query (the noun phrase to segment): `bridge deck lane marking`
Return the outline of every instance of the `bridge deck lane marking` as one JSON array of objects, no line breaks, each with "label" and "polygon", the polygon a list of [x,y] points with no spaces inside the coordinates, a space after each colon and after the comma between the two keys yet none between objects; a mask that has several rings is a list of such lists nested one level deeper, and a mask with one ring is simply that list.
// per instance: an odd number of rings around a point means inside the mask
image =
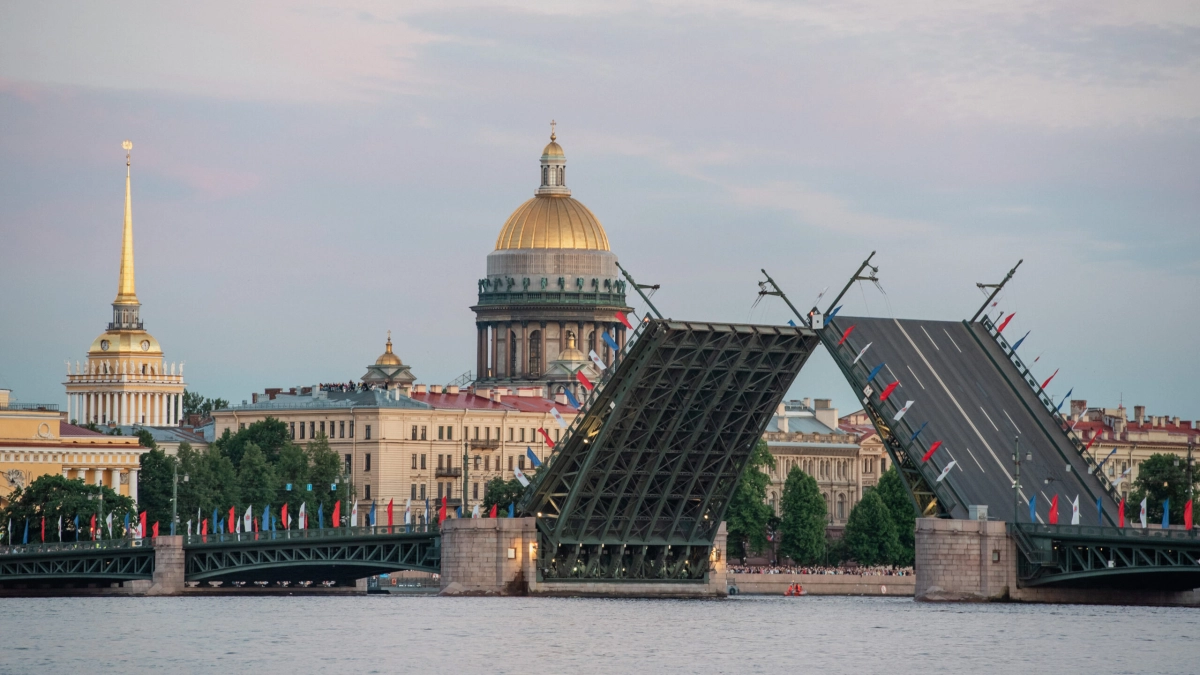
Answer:
[{"label": "bridge deck lane marking", "polygon": [[1013,420],[1009,415],[1005,409],[1004,413],[1019,435],[1022,433],[1019,428]]},{"label": "bridge deck lane marking", "polygon": [[891,375],[893,379],[893,381],[899,381],[899,377],[893,372],[889,364],[888,366],[887,364],[886,368]]},{"label": "bridge deck lane marking", "polygon": [[983,468],[981,464],[970,449],[969,447],[965,447],[968,453],[979,467],[981,472],[982,473],[986,473],[985,469]]},{"label": "bridge deck lane marking", "polygon": [[993,427],[997,432],[1000,432],[998,428],[987,414],[985,409],[981,405],[979,410],[984,414],[988,421]]},{"label": "bridge deck lane marking", "polygon": [[929,333],[925,330],[924,326],[920,326],[921,329],[926,336],[938,352],[940,349],[933,340]]},{"label": "bridge deck lane marking", "polygon": [[906,366],[923,390],[925,389],[924,385],[923,384],[919,378],[911,368],[911,367],[906,365]]},{"label": "bridge deck lane marking", "polygon": [[947,336],[960,354],[962,351],[947,330],[944,327],[943,331]]}]

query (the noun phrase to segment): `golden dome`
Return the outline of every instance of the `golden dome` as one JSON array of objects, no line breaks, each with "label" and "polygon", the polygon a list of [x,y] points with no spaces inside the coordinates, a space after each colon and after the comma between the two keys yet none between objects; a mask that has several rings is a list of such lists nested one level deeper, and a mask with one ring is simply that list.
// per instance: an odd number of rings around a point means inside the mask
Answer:
[{"label": "golden dome", "polygon": [[543,157],[565,157],[562,147],[553,140],[543,149]]},{"label": "golden dome", "polygon": [[120,356],[145,355],[161,357],[163,353],[159,342],[151,335],[143,330],[127,330],[116,329],[107,331],[96,338],[88,349],[89,356]]},{"label": "golden dome", "polygon": [[403,365],[400,359],[393,352],[390,330],[389,329],[385,352],[376,360],[375,365],[387,365],[398,366]]},{"label": "golden dome", "polygon": [[606,234],[600,222],[588,208],[578,201],[568,196],[554,195],[538,195],[518,207],[507,220],[497,240],[496,250],[517,249],[547,249],[610,250]]},{"label": "golden dome", "polygon": [[589,361],[589,358],[576,348],[576,337],[573,331],[567,331],[567,347],[561,352],[556,360],[568,362],[584,362]]}]

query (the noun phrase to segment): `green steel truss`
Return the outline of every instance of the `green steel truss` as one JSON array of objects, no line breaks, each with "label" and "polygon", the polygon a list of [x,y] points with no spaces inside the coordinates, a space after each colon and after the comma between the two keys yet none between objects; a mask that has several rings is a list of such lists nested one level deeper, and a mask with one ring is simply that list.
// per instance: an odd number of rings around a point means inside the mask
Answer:
[{"label": "green steel truss", "polygon": [[752,449],[796,376],[819,341],[808,328],[676,322],[668,320],[648,320],[638,329],[626,355],[587,402],[584,409],[522,499],[521,514],[538,518],[540,579],[578,579],[703,581],[715,536]]},{"label": "green steel truss", "polygon": [[437,573],[440,569],[440,532],[406,532],[401,528],[367,528],[312,530],[259,534],[191,536],[185,541],[186,579],[190,581],[346,581],[398,570],[415,570]]},{"label": "green steel truss", "polygon": [[1009,523],[1008,530],[1018,549],[1018,581],[1023,586],[1056,586],[1111,589],[1118,588],[1153,590],[1185,590],[1200,587],[1200,540],[1195,531],[1060,525]]},{"label": "green steel truss", "polygon": [[87,583],[92,582],[106,583],[153,578],[155,552],[149,540],[115,540],[86,542],[5,547],[0,554],[0,587],[15,582]]}]

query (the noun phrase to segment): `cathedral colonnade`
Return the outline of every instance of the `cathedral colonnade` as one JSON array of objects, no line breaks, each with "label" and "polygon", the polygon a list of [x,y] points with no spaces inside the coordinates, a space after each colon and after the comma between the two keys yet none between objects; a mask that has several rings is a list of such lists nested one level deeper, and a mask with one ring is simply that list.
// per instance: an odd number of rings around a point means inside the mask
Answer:
[{"label": "cathedral colonnade", "polygon": [[612,365],[615,355],[601,336],[606,331],[623,350],[625,345],[626,329],[622,323],[572,320],[552,321],[490,321],[477,323],[477,379],[499,378],[514,379],[537,378],[543,374],[548,364],[558,355],[566,350],[568,333],[575,334],[580,349],[586,353],[594,349],[607,365]]},{"label": "cathedral colonnade", "polygon": [[119,425],[144,424],[151,426],[176,426],[182,419],[183,393],[117,391],[113,392],[85,392],[68,394],[68,420],[75,420],[82,424],[93,422],[100,424],[115,423]]}]

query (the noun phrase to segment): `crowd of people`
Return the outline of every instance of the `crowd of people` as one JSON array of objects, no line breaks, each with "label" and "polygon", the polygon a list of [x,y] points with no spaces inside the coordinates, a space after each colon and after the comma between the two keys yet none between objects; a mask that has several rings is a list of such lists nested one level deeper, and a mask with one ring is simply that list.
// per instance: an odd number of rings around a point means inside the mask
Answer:
[{"label": "crowd of people", "polygon": [[738,574],[795,574],[830,575],[887,576],[910,576],[914,573],[912,567],[878,566],[807,566],[785,565],[729,565],[728,572]]},{"label": "crowd of people", "polygon": [[345,383],[322,383],[318,385],[320,391],[331,392],[361,392],[376,388],[375,384],[357,383],[352,381]]}]

